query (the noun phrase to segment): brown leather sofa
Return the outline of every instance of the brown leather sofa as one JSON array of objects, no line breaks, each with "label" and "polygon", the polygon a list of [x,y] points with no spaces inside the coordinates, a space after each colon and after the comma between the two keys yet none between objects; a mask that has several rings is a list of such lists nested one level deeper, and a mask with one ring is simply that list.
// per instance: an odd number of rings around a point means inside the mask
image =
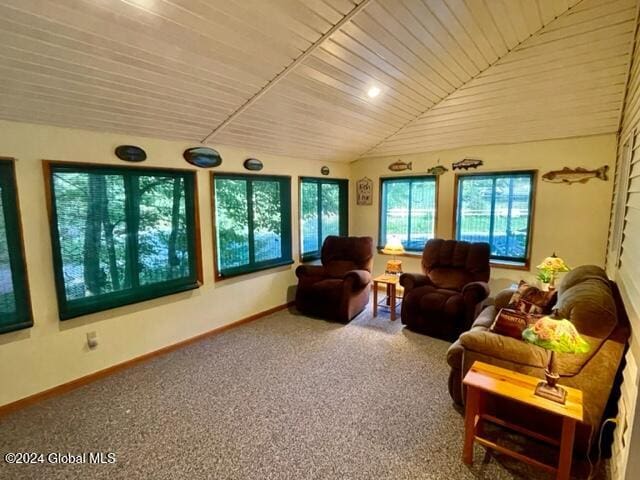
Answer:
[{"label": "brown leather sofa", "polygon": [[400,278],[400,283],[404,288],[404,298],[401,311],[401,321],[412,330],[432,336],[451,341],[455,340],[462,332],[468,329],[479,310],[479,306],[489,295],[488,281],[490,276],[490,248],[488,243],[472,243],[461,241],[434,239],[426,243],[422,257],[423,274],[404,273]]},{"label": "brown leather sofa", "polygon": [[[592,347],[586,355],[555,354],[561,379],[558,383],[583,390],[584,396],[584,422],[579,424],[576,431],[575,451],[584,455],[594,445],[625,349],[630,330],[614,284],[608,280],[605,272],[597,266],[581,266],[566,274],[558,289],[558,298],[555,306],[562,317],[570,320]],[[474,361],[481,361],[541,378],[547,363],[548,355],[544,349],[517,339],[496,334],[489,330],[499,309],[506,306],[514,290],[505,290],[496,295],[495,304],[484,309],[475,321],[470,331],[463,334],[448,350],[447,361],[451,369],[449,379],[449,391],[454,402],[461,405],[464,399],[462,380]],[[493,398],[490,408],[499,412],[500,417],[544,434],[559,437],[560,423],[557,417],[510,402]]]},{"label": "brown leather sofa", "polygon": [[374,254],[373,239],[369,237],[348,237],[328,236],[324,241],[321,252],[321,265],[301,265],[295,270],[299,281],[296,293],[295,303],[298,310],[305,314],[342,322],[348,322],[365,308],[368,303],[371,289],[371,274]]}]

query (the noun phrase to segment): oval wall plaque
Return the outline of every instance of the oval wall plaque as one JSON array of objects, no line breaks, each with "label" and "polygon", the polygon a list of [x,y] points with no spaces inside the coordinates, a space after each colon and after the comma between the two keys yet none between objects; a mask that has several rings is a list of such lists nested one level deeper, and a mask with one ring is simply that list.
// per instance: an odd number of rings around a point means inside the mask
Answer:
[{"label": "oval wall plaque", "polygon": [[325,166],[324,165],[321,169],[321,174],[324,175],[329,175],[330,171],[329,167]]},{"label": "oval wall plaque", "polygon": [[137,146],[129,145],[119,145],[115,150],[115,154],[119,159],[130,162],[142,162],[147,158],[146,153],[143,149]]},{"label": "oval wall plaque", "polygon": [[208,147],[194,147],[196,148],[191,148],[184,151],[183,156],[186,161],[191,164],[203,168],[210,168],[219,166],[222,163],[222,159],[218,151]]},{"label": "oval wall plaque", "polygon": [[258,171],[262,170],[263,166],[263,164],[261,160],[254,158],[247,158],[244,162],[244,168],[251,171]]}]

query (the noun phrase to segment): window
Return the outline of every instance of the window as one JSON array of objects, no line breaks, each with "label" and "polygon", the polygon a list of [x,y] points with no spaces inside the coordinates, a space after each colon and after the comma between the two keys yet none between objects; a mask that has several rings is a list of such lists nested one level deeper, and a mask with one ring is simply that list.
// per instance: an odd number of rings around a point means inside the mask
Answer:
[{"label": "window", "polygon": [[436,180],[434,176],[413,176],[407,177],[381,178],[381,213],[379,246],[383,247],[394,236],[400,239],[406,251],[422,252],[426,242],[435,237],[436,199]]},{"label": "window", "polygon": [[289,177],[239,174],[220,174],[216,173],[213,177],[217,255],[216,264],[218,277],[227,277],[293,263],[291,249],[291,182]]},{"label": "window", "polygon": [[533,205],[533,193],[535,181],[535,171],[488,174],[459,175],[457,181],[456,239],[474,242],[488,242],[491,247],[491,259],[500,262],[526,265],[528,261]]},{"label": "window", "polygon": [[344,236],[348,234],[348,180],[336,180],[302,177],[300,183],[300,221],[301,255],[302,261],[314,260],[320,258],[320,252],[324,239],[330,235]]},{"label": "window", "polygon": [[63,163],[48,163],[51,215],[52,244],[60,317],[64,319],[199,287],[200,273],[197,220],[195,173],[191,171],[126,167],[116,167]]},{"label": "window", "polygon": [[28,292],[28,285],[22,246],[21,227],[19,216],[15,179],[14,164],[12,160],[6,159],[0,159],[0,333],[26,328],[33,325]]}]

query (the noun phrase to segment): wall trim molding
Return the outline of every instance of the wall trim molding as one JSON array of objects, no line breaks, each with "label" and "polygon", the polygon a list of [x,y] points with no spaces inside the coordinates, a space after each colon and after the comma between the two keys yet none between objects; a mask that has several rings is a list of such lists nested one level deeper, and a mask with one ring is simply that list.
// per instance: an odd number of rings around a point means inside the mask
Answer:
[{"label": "wall trim molding", "polygon": [[221,326],[216,327],[208,331],[136,357],[70,381],[0,406],[0,417],[27,407],[49,398],[62,395],[78,388],[114,374],[133,366],[153,358],[179,349],[206,338],[222,333],[227,330],[249,323],[293,306],[295,302],[291,301]]}]

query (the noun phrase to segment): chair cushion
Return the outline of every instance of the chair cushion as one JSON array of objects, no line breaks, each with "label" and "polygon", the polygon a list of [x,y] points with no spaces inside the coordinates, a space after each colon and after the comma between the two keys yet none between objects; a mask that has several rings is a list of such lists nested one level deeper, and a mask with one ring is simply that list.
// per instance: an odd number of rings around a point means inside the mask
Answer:
[{"label": "chair cushion", "polygon": [[462,295],[456,291],[444,289],[439,289],[429,286],[420,287],[411,292],[414,295],[420,295],[420,308],[423,313],[430,312],[440,312],[450,316],[455,316],[464,312],[464,303]]}]

